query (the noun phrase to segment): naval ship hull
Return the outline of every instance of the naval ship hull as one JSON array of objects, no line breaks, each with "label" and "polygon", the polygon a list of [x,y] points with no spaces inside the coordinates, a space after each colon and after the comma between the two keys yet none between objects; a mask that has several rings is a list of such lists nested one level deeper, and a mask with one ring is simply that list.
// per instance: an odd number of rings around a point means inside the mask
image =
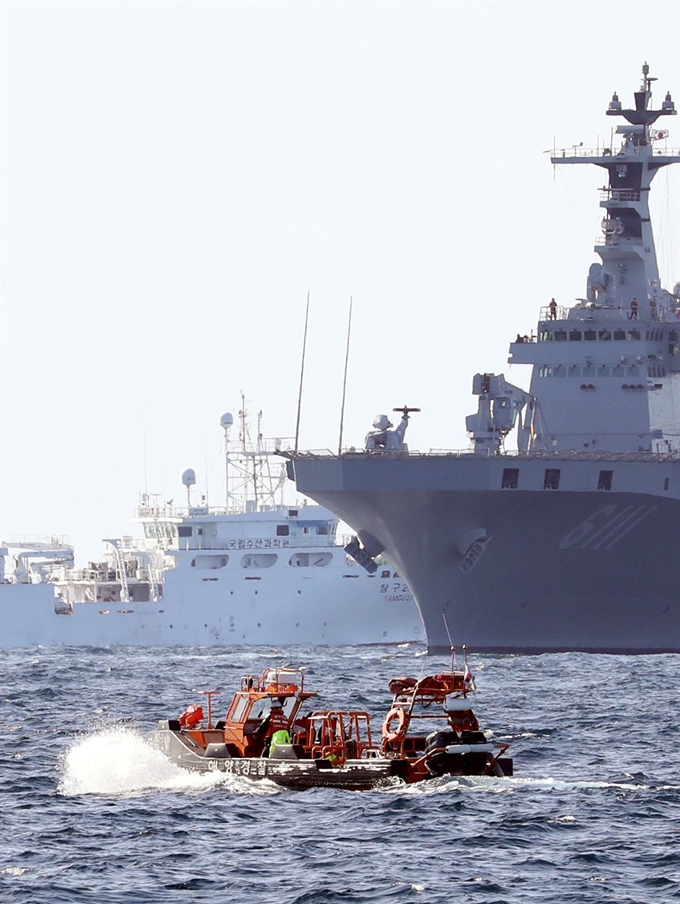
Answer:
[{"label": "naval ship hull", "polygon": [[[334,456],[295,452],[291,457],[298,490],[327,506],[355,529],[358,539],[346,549],[369,570],[383,551],[410,586],[422,614],[430,650],[462,643],[477,650],[512,652],[568,651],[651,652],[680,651],[680,281],[670,291],[662,288],[654,241],[649,202],[652,180],[661,168],[680,162],[680,150],[667,147],[668,130],[657,121],[678,114],[669,90],[658,108],[652,107],[652,78],[645,62],[633,107],[625,107],[615,91],[605,113],[624,120],[612,130],[609,146],[552,149],[552,165],[596,165],[606,172],[607,183],[598,190],[602,232],[592,249],[598,259],[588,267],[584,297],[565,307],[554,298],[540,311],[536,331],[511,341],[509,363],[533,368],[528,390],[507,382],[503,374],[478,373],[471,382],[478,410],[464,419],[471,452],[411,454],[404,441],[410,414],[420,408],[392,408],[403,416],[395,428],[386,414],[378,414],[365,438],[365,451]],[[518,455],[506,452],[514,429]],[[562,293],[567,291],[560,272],[554,275]],[[514,206],[523,203],[519,185]]]},{"label": "naval ship hull", "polygon": [[[617,455],[564,458],[457,455],[400,456],[360,454],[337,457],[298,456],[293,463],[297,488],[336,512],[371,546],[383,549],[413,591],[424,623],[430,653],[463,643],[475,651],[531,653],[566,651],[641,653],[680,651],[680,501],[670,493],[680,482],[680,461],[674,456]],[[506,468],[517,469],[519,476],[517,489],[501,489]],[[559,489],[544,489],[547,469],[560,471]],[[622,490],[597,490],[603,470],[611,474],[611,486]],[[467,550],[477,537],[483,540],[472,557]],[[643,491],[627,492],[629,486]]]}]

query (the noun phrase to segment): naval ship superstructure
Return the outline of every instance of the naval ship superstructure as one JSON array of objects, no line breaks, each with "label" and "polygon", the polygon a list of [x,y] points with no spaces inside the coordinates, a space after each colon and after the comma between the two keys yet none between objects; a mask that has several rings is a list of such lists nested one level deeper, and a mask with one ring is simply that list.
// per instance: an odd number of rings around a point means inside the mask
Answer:
[{"label": "naval ship superstructure", "polygon": [[[328,507],[357,532],[352,551],[366,569],[383,552],[412,588],[424,622],[429,650],[437,652],[455,640],[479,651],[520,652],[562,651],[649,652],[680,651],[680,283],[671,292],[661,287],[650,217],[649,194],[652,180],[661,168],[680,161],[680,150],[668,150],[668,133],[658,121],[677,112],[670,94],[654,110],[648,64],[643,65],[642,84],[628,110],[614,93],[606,114],[618,118],[616,147],[554,151],[550,159],[555,166],[595,164],[607,173],[607,184],[599,190],[603,232],[594,249],[599,258],[588,271],[586,296],[567,308],[553,300],[540,311],[536,335],[520,336],[510,344],[509,363],[533,366],[528,392],[507,382],[502,374],[477,374],[472,382],[479,409],[465,421],[472,445],[466,453],[410,453],[403,439],[411,410],[402,408],[402,421],[395,430],[384,415],[375,419],[364,450],[331,455],[299,451],[289,456],[289,473],[300,491]],[[516,429],[517,451],[505,451],[506,438]]]}]

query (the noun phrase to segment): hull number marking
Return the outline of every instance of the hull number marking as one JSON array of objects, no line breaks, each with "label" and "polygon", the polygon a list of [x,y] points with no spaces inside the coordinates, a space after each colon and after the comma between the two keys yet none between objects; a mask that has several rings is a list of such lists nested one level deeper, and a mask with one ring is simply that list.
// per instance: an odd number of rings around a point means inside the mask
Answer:
[{"label": "hull number marking", "polygon": [[561,540],[559,544],[559,549],[567,549],[575,546],[584,549],[609,549],[617,543],[628,533],[656,509],[657,505],[608,505],[598,510],[583,521]]}]

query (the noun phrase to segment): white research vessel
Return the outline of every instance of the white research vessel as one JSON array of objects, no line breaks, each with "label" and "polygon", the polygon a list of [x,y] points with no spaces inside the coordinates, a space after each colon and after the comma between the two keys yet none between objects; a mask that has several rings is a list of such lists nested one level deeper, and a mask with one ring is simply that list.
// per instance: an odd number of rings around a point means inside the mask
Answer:
[{"label": "white research vessel", "polygon": [[105,561],[73,569],[73,549],[62,543],[38,543],[22,557],[26,543],[16,555],[8,544],[0,550],[7,564],[0,586],[0,648],[59,644],[97,646],[123,644],[147,646],[249,644],[283,645],[396,643],[424,639],[424,630],[410,590],[391,565],[383,564],[371,575],[346,553],[337,534],[338,518],[318,505],[288,505],[279,499],[286,484],[284,461],[276,454],[281,442],[266,440],[260,435],[251,443],[245,410],[241,410],[239,439],[231,441],[232,415],[223,415],[227,496],[222,507],[209,506],[204,496],[198,506],[190,500],[196,476],[190,468],[181,476],[187,492],[187,507],[181,508],[143,493],[134,521],[143,527],[144,539],[123,538],[107,540]]},{"label": "white research vessel", "polygon": [[[589,268],[586,298],[567,308],[554,302],[541,310],[536,337],[520,337],[510,345],[510,363],[533,366],[528,392],[506,382],[502,375],[478,374],[472,383],[479,410],[465,422],[472,441],[469,452],[410,453],[402,441],[409,411],[404,409],[401,425],[392,432],[377,420],[363,451],[336,455],[302,452],[290,455],[289,470],[299,491],[327,506],[355,530],[364,560],[385,552],[412,588],[424,622],[430,651],[449,647],[448,632],[474,650],[509,652],[574,651],[652,652],[680,650],[680,283],[670,292],[661,287],[650,218],[649,190],[658,169],[680,161],[680,150],[670,150],[658,119],[677,113],[669,93],[658,110],[651,107],[652,78],[645,63],[641,86],[628,110],[614,93],[606,115],[624,119],[616,128],[616,146],[553,152],[554,165],[596,164],[609,178],[601,190],[602,234],[593,249],[600,259]],[[505,452],[504,440],[516,425],[518,453]]]},{"label": "white research vessel", "polygon": [[25,536],[15,538],[10,542],[0,541],[0,648],[19,645],[14,641],[28,630],[27,626],[33,623],[51,620],[62,606],[53,582],[59,579],[63,573],[74,566],[74,549],[64,538],[56,536]]}]

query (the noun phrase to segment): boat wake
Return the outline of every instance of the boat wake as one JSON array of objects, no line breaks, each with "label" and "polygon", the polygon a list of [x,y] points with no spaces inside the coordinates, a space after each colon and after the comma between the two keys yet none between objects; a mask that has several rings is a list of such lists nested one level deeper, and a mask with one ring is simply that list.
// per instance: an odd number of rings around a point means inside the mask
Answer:
[{"label": "boat wake", "polygon": [[215,772],[198,774],[184,769],[172,763],[142,735],[133,729],[117,727],[94,731],[86,736],[76,739],[61,756],[59,764],[60,778],[57,791],[64,796],[77,796],[89,794],[110,795],[133,795],[155,791],[202,792],[220,786],[233,793],[262,794],[277,793],[279,789],[268,781],[254,783],[242,778]]},{"label": "boat wake", "polygon": [[579,780],[533,777],[457,776],[446,775],[426,782],[414,784],[405,784],[397,779],[385,783],[378,789],[381,793],[420,796],[426,795],[433,796],[448,794],[454,791],[501,794],[542,791],[568,792],[573,791],[610,789],[620,792],[631,792],[665,790],[676,790],[675,786],[666,785],[657,787],[630,781]]},{"label": "boat wake", "polygon": [[[219,787],[230,793],[249,795],[268,795],[281,793],[281,788],[267,780],[253,781],[244,777],[215,772],[198,773],[189,771],[171,762],[140,733],[132,728],[115,727],[97,730],[74,740],[60,758],[58,792],[65,796],[97,795],[118,796],[131,796],[159,791],[186,793],[201,793]],[[443,776],[428,782],[405,784],[399,779],[387,780],[373,790],[383,794],[412,795],[439,795],[459,791],[501,794],[536,791],[562,791],[611,788],[623,793],[645,790],[647,786],[631,781],[580,781],[545,778],[478,776]]]}]

